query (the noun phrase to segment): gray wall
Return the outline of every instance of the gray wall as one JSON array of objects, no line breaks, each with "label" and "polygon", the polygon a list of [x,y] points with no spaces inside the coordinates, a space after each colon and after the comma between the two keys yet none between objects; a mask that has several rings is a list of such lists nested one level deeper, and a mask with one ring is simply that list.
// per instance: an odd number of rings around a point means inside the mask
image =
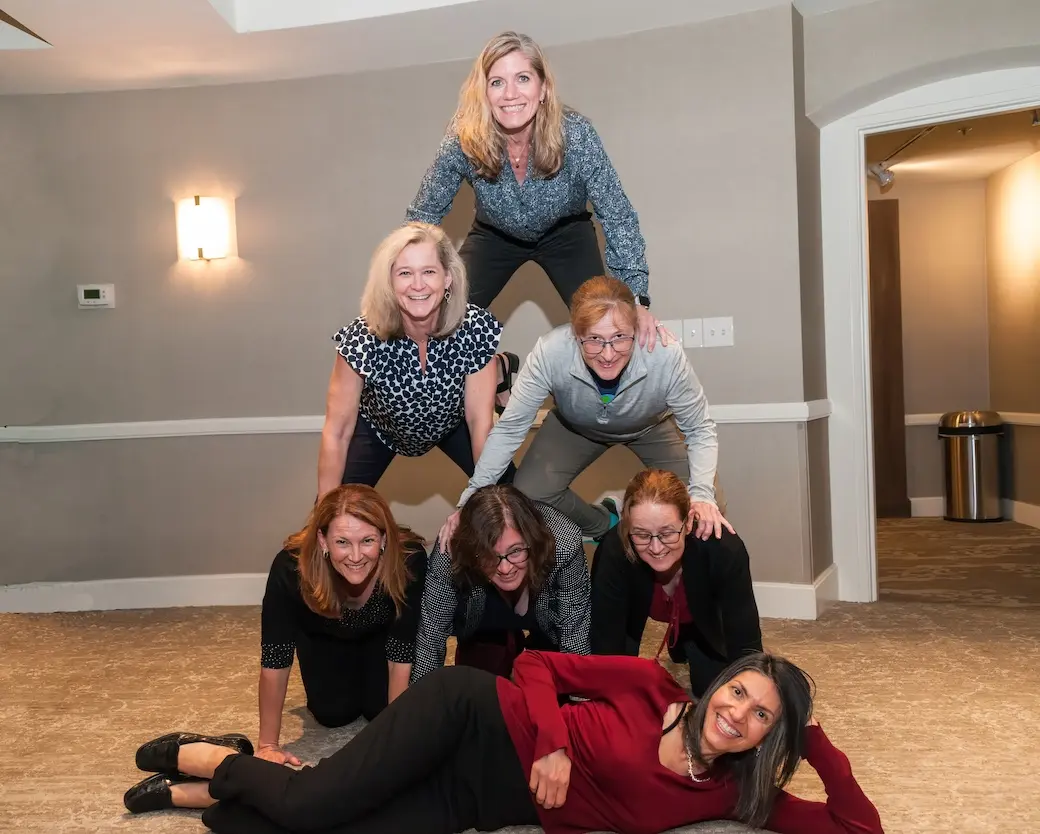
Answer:
[{"label": "gray wall", "polygon": [[[989,321],[987,315],[986,181],[923,182],[901,177],[882,195],[870,179],[869,199],[894,199],[899,201],[899,218],[905,412],[909,414],[933,414],[956,410],[987,409],[990,405]],[[908,496],[931,497],[942,495],[941,451],[934,426],[907,426],[907,460]]]},{"label": "gray wall", "polygon": [[[449,118],[466,65],[454,63],[400,71],[226,87],[0,99],[0,252],[6,302],[0,310],[0,424],[32,425],[196,418],[320,414],[333,353],[329,335],[356,314],[370,250],[401,218]],[[736,347],[690,352],[712,403],[788,402],[805,399],[802,310],[819,308],[815,286],[801,267],[799,220],[815,223],[798,190],[809,169],[792,164],[814,139],[796,126],[795,28],[790,11],[781,8],[706,24],[551,50],[565,99],[593,119],[639,213],[647,238],[654,305],[672,317],[733,315]],[[313,498],[317,434],[109,441],[0,447],[0,583],[265,570],[282,537],[301,523]],[[825,443],[805,441],[806,428],[793,424],[723,425],[720,471],[735,524],[748,541],[756,580],[806,582],[831,559],[811,546],[823,516],[809,508],[810,479]],[[381,484],[402,521],[432,535],[464,486],[462,477],[438,451],[421,461],[397,460]],[[195,192],[235,197],[239,257],[209,264],[177,262],[173,200]],[[537,268],[528,267],[492,307],[508,324],[504,345],[524,354],[547,327],[563,321],[567,312]],[[576,487],[589,498],[624,484],[636,464],[620,449],[581,477]],[[94,281],[117,284],[116,310],[77,311],[73,286]],[[472,199],[463,193],[447,226],[461,240],[472,216]]]},{"label": "gray wall", "polygon": [[815,123],[822,126],[839,117],[904,90],[950,77],[1010,67],[1040,64],[1040,4],[1032,0],[879,0],[868,4],[806,18],[805,35],[807,81],[806,110]]}]

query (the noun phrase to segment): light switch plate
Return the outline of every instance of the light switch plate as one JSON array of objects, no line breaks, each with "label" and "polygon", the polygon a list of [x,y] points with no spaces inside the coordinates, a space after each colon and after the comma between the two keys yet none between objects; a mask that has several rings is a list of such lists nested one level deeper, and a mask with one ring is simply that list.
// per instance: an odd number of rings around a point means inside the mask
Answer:
[{"label": "light switch plate", "polygon": [[79,308],[115,308],[115,292],[113,284],[87,284],[85,285],[77,285],[77,296]]},{"label": "light switch plate", "polygon": [[677,320],[660,320],[660,324],[673,335],[676,339],[681,341],[683,337],[683,324],[682,320],[675,319]]},{"label": "light switch plate", "polygon": [[703,336],[702,319],[686,319],[682,321],[683,326],[682,328],[683,344],[684,348],[698,348],[703,346]]},{"label": "light switch plate", "polygon": [[704,318],[703,323],[704,330],[703,341],[705,347],[734,346],[733,317],[716,317],[714,318]]}]

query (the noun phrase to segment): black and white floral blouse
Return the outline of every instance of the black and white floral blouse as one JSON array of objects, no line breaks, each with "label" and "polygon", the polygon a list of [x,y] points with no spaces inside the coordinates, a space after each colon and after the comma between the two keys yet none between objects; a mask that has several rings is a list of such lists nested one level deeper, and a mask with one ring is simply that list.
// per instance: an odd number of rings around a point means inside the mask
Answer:
[{"label": "black and white floral blouse", "polygon": [[339,344],[338,352],[364,381],[359,411],[373,427],[380,441],[400,455],[421,457],[463,422],[466,377],[484,368],[497,352],[503,325],[487,310],[470,304],[459,328],[449,336],[428,339],[425,373],[421,367],[417,343],[407,338],[383,341],[371,332],[364,317],[360,316],[332,337]]}]

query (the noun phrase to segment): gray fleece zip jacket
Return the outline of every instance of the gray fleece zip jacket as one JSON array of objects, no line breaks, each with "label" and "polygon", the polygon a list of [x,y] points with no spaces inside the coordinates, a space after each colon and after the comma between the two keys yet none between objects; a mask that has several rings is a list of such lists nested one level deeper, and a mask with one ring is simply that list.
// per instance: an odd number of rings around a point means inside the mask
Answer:
[{"label": "gray fleece zip jacket", "polygon": [[570,324],[565,324],[540,337],[514,381],[509,404],[489,434],[473,474],[457,505],[461,508],[477,488],[496,483],[523,442],[547,396],[553,396],[555,413],[564,426],[596,442],[619,445],[636,439],[660,423],[673,417],[685,438],[691,475],[688,487],[692,500],[715,504],[714,482],[718,447],[716,425],[709,415],[707,398],[680,344],[657,345],[651,353],[636,344],[614,400],[604,405]]}]

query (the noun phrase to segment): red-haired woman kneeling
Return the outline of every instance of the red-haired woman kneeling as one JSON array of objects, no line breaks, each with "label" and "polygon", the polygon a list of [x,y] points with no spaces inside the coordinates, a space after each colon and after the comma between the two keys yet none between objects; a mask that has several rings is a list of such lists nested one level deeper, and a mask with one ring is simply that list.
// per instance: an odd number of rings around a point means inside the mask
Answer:
[{"label": "red-haired woman kneeling", "polygon": [[287,539],[271,565],[261,614],[261,666],[259,686],[259,756],[278,762],[299,763],[279,746],[281,716],[294,653],[298,659],[309,711],[320,724],[330,727],[346,725],[363,716],[370,721],[407,687],[413,660],[427,556],[421,538],[395,522],[389,505],[376,490],[363,484],[343,485],[327,493],[315,507],[305,528]]}]

